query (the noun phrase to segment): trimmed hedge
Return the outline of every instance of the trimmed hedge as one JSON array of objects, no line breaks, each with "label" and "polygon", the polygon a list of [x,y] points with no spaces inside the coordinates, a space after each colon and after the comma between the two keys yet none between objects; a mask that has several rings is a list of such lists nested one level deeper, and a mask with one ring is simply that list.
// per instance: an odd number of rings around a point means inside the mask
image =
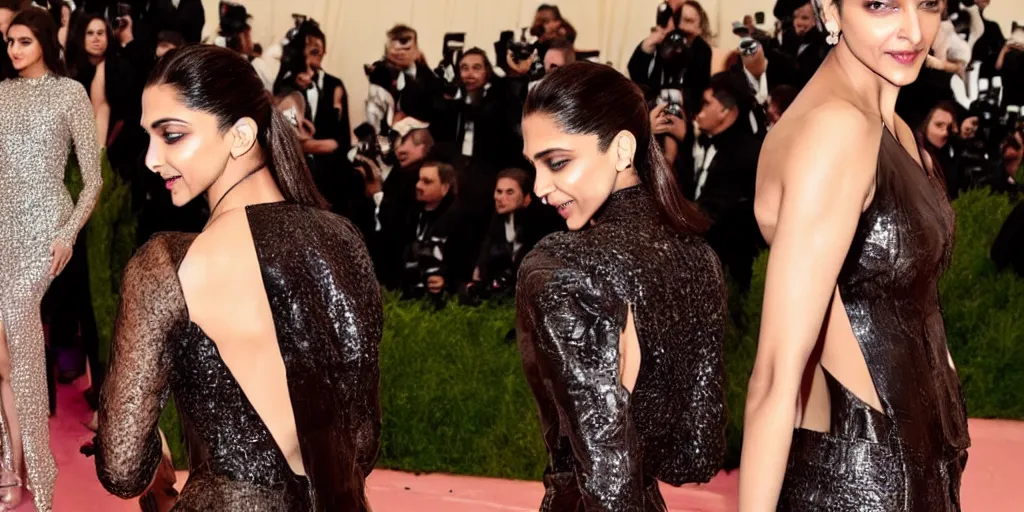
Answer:
[{"label": "trimmed hedge", "polygon": [[[475,309],[450,302],[441,312],[422,302],[402,302],[390,294],[385,299],[385,328],[380,353],[383,424],[382,449],[378,467],[418,472],[439,472],[534,480],[541,478],[546,459],[535,405],[524,378],[517,348],[506,336],[514,326],[514,307],[509,303],[490,303]],[[959,370],[970,416],[1024,419],[1024,309],[1024,282],[1011,273],[998,274],[987,254],[992,242],[1012,206],[1008,199],[982,191],[970,191],[953,203],[957,211],[957,238],[952,265],[939,284],[950,347]],[[726,340],[727,402],[730,413],[727,466],[738,466],[747,381],[755,355],[767,255],[763,255],[756,263],[751,293],[730,299],[736,323],[728,326]],[[181,445],[172,440],[176,463],[185,462]]]}]

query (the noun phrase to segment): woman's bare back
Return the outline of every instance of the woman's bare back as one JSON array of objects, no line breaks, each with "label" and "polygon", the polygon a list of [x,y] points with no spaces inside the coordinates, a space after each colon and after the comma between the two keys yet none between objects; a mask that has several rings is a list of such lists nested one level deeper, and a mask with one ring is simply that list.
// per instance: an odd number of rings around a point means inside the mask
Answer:
[{"label": "woman's bare back", "polygon": [[190,318],[215,344],[223,361],[266,426],[296,474],[305,474],[286,376],[269,301],[263,283],[260,266],[245,210],[240,208],[225,213],[195,239],[180,267],[178,273]]}]

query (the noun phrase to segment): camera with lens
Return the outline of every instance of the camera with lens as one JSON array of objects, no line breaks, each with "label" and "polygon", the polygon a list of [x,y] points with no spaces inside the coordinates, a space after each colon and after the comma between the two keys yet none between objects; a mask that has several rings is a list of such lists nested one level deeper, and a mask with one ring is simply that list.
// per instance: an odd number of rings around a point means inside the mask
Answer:
[{"label": "camera with lens", "polygon": [[463,49],[465,46],[465,33],[446,33],[444,37],[442,51],[442,58],[434,72],[439,77],[444,81],[443,92],[446,96],[453,97],[457,94],[459,89],[458,80],[458,70],[456,67],[462,55]]},{"label": "camera with lens", "polygon": [[1004,110],[999,107],[999,99],[1002,91],[999,83],[990,85],[988,79],[980,79],[979,84],[979,96],[970,106],[969,115],[978,118],[978,127],[974,137],[965,141],[960,157],[961,166],[964,173],[973,185],[983,185],[997,171],[996,164],[999,160],[1000,144],[1007,134],[1017,128],[1018,120],[1010,109]]},{"label": "camera with lens", "polygon": [[659,91],[652,105],[648,106],[653,109],[658,105],[666,105],[663,111],[664,115],[671,115],[681,119],[685,119],[685,112],[683,106],[684,97],[682,90],[674,88],[664,88]]},{"label": "camera with lens", "polygon": [[739,42],[738,50],[741,56],[748,57],[756,54],[761,45],[757,40],[750,37],[745,37]]},{"label": "camera with lens", "polygon": [[[380,162],[384,156],[384,152],[380,143],[380,139],[376,131],[369,123],[363,123],[354,129],[354,134],[356,135],[357,141],[354,148],[357,155],[364,157],[371,161]],[[380,132],[387,133],[391,130]]]},{"label": "camera with lens", "polygon": [[520,39],[517,41],[513,41],[509,42],[508,48],[511,52],[513,61],[520,62],[527,60],[532,56],[536,49],[536,45],[529,42],[526,36],[528,28],[523,28]]},{"label": "camera with lens", "polygon": [[663,29],[668,27],[670,21],[674,21],[674,25],[678,28],[681,18],[681,10],[673,10],[671,5],[667,0],[659,5],[657,11],[656,23],[658,27],[663,28]]}]

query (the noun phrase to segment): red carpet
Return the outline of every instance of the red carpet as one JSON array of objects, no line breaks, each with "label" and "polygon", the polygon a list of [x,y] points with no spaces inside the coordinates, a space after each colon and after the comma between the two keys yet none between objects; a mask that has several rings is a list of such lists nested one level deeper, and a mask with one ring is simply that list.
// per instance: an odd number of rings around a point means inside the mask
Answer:
[{"label": "red carpet", "polygon": [[[517,512],[536,511],[543,493],[541,483],[440,475],[416,475],[376,469],[368,480],[369,496],[375,512],[419,511],[424,512]],[[1024,487],[1021,483],[1021,462],[1024,458],[1024,422],[985,420],[971,420],[970,425],[973,444],[963,486],[963,509],[968,512],[982,511],[987,512],[1018,511],[1024,509]],[[60,472],[53,506],[56,512],[126,512],[139,510],[135,501],[124,501],[105,493],[96,478],[93,459],[82,456],[77,450],[92,435],[81,423],[89,419],[90,413],[81,393],[85,382],[81,380],[74,385],[60,387],[58,415],[50,420],[51,444]],[[669,508],[674,511],[726,512],[736,510],[737,473],[722,473],[708,485],[677,488],[662,485]],[[24,503],[17,511],[34,511],[32,504]],[[185,473],[179,475],[179,486],[184,483]]]}]

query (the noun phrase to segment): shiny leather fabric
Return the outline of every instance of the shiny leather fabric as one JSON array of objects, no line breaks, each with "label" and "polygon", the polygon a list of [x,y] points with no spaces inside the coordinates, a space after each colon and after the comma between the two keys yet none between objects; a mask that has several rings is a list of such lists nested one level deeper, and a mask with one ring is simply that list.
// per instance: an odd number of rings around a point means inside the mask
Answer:
[{"label": "shiny leather fabric", "polygon": [[[549,459],[545,477],[546,492],[541,511],[603,510],[620,512],[666,510],[655,480],[675,485],[709,480],[722,465],[725,447],[723,340],[726,317],[725,287],[720,265],[713,251],[700,237],[675,234],[662,220],[651,195],[638,186],[613,193],[592,225],[578,232],[556,233],[542,240],[525,259],[520,270],[517,292],[518,337],[526,376],[536,398]],[[633,394],[620,385],[619,339],[632,306],[642,360]]]},{"label": "shiny leather fabric", "polygon": [[780,501],[779,510],[946,512],[960,511],[959,488],[969,442],[965,407],[957,374],[949,364],[944,328],[939,306],[937,283],[951,256],[954,225],[953,213],[940,182],[929,178],[889,131],[884,129],[879,155],[875,194],[871,205],[863,214],[838,282],[840,294],[884,411],[873,410],[826,373],[831,395],[832,418],[831,433],[796,430]]},{"label": "shiny leather fabric", "polygon": [[251,205],[246,210],[285,368],[306,478],[293,473],[272,436],[219,355],[217,347],[189,317],[176,272],[195,236],[181,233],[158,235],[137,252],[125,270],[109,374],[101,395],[96,465],[101,482],[111,493],[124,497],[137,496],[147,487],[162,456],[156,423],[170,393],[174,396],[189,449],[190,475],[175,511],[365,511],[364,480],[374,466],[379,447],[380,421],[377,356],[382,327],[380,294],[362,238],[350,222],[330,213],[286,203]]}]

